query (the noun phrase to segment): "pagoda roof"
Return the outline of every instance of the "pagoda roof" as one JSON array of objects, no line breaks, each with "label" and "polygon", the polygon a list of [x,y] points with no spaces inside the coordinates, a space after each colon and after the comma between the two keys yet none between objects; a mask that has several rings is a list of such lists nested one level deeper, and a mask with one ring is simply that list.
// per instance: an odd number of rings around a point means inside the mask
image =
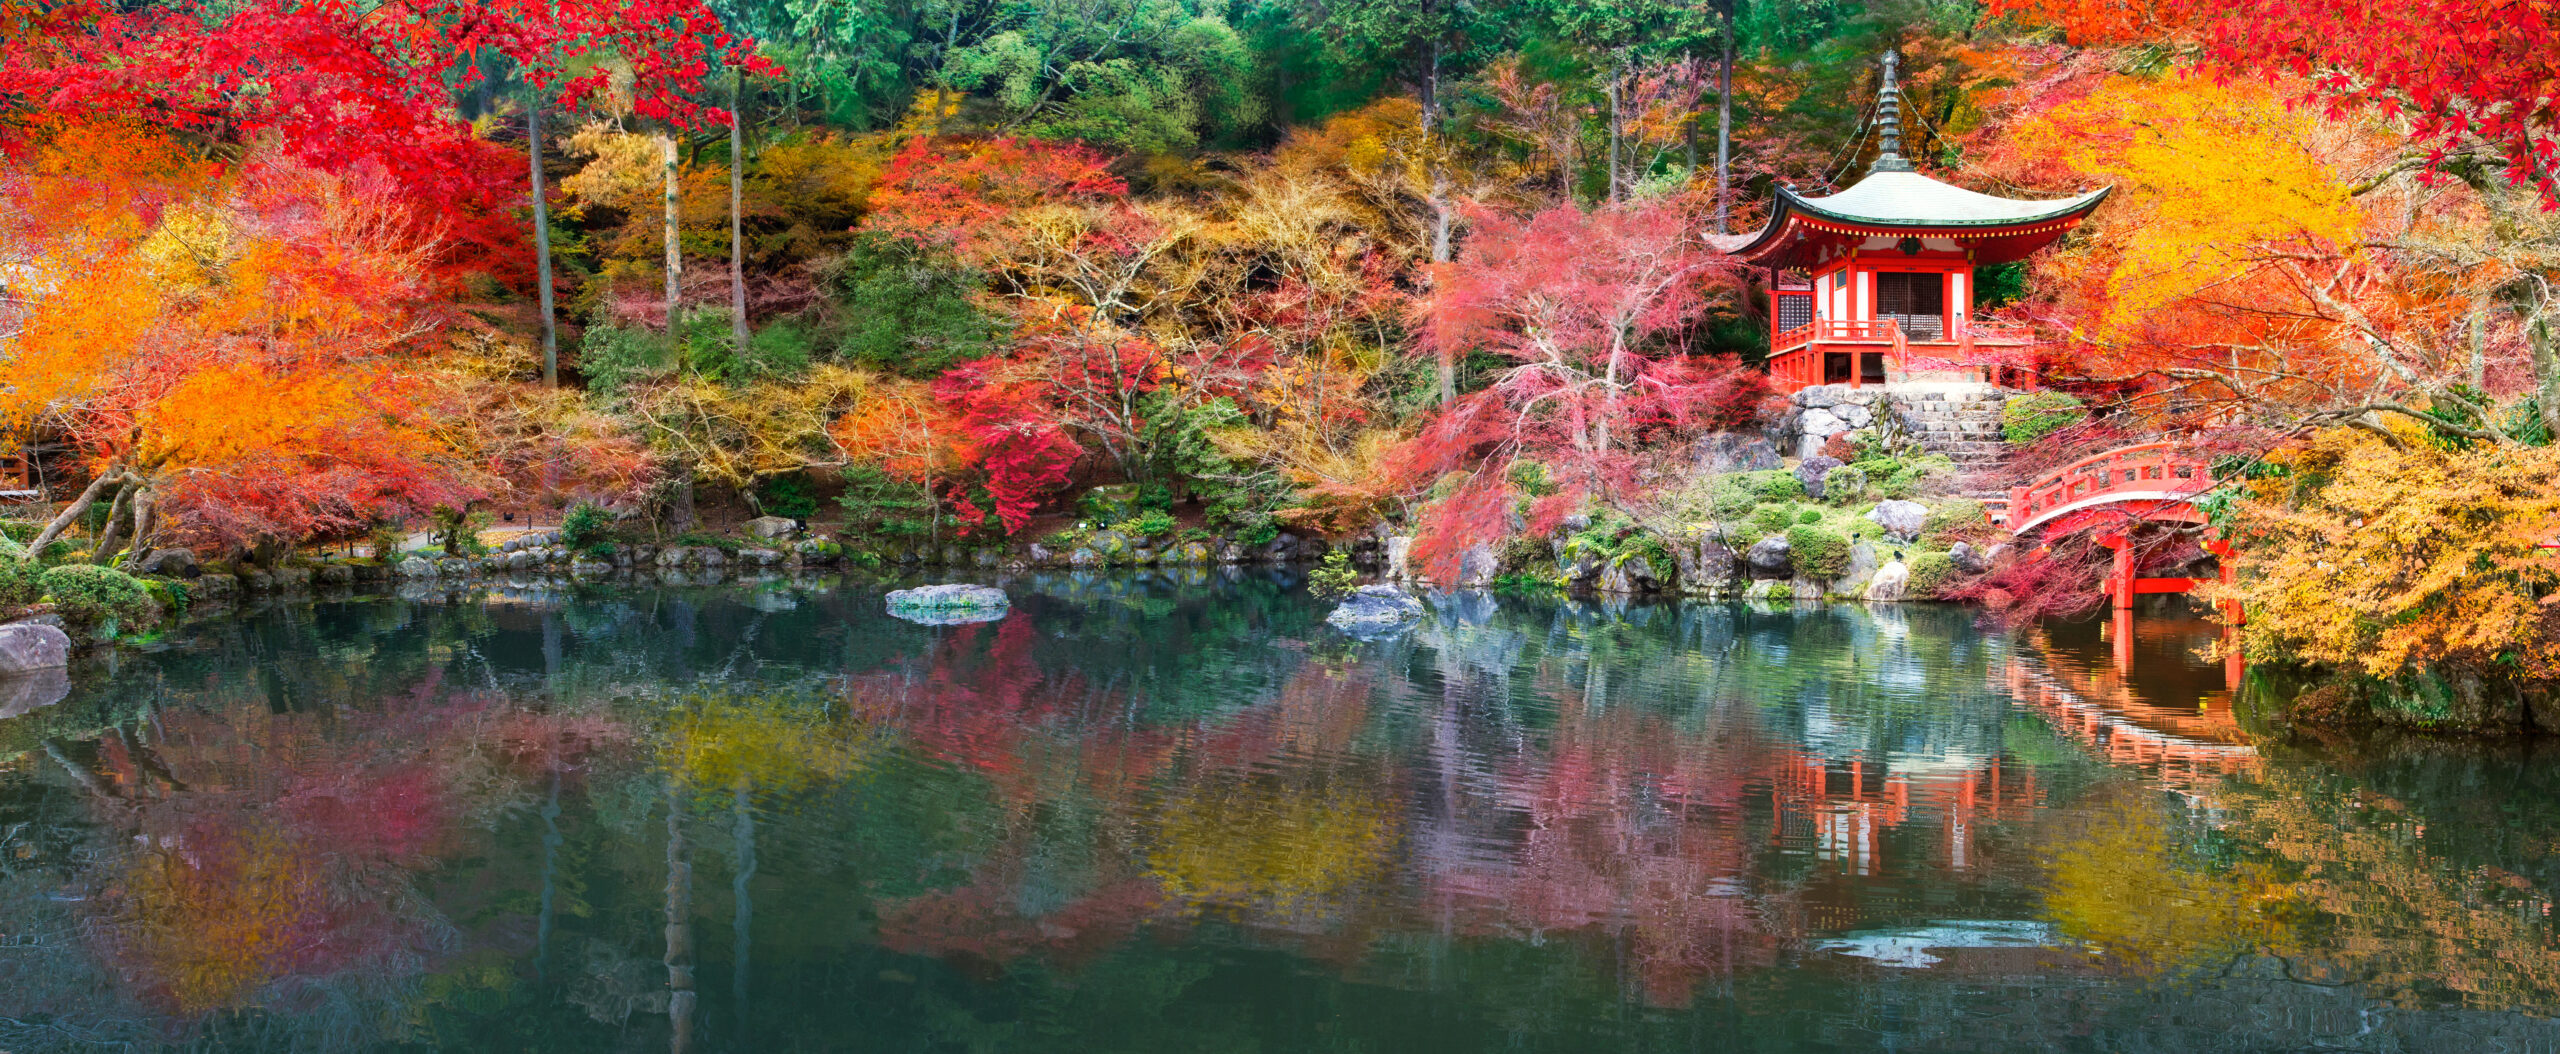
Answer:
[{"label": "pagoda roof", "polygon": [[1849,236],[1896,233],[1919,235],[1937,232],[1980,244],[1985,239],[1999,243],[1992,255],[2016,259],[2051,241],[2101,203],[2113,188],[2104,188],[2064,199],[2020,200],[1996,197],[1948,184],[1914,171],[1881,169],[1835,195],[1807,196],[1779,186],[1768,223],[1755,234],[1708,237],[1714,248],[1756,263],[1797,267]]}]

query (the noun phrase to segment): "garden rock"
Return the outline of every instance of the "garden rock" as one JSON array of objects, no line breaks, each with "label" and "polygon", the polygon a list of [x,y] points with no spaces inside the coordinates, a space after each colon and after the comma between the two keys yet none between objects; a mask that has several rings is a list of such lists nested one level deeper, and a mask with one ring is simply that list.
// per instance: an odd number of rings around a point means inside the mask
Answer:
[{"label": "garden rock", "polygon": [[1719,539],[1710,538],[1699,543],[1693,563],[1681,569],[1681,583],[1694,591],[1718,591],[1728,588],[1743,576],[1742,557]]},{"label": "garden rock", "polygon": [[1326,620],[1331,624],[1355,636],[1368,636],[1392,631],[1421,618],[1424,613],[1424,605],[1398,587],[1390,585],[1370,585],[1360,587],[1342,601]]},{"label": "garden rock", "polygon": [[941,584],[889,592],[886,599],[888,613],[903,620],[928,625],[946,625],[988,622],[1003,618],[1009,609],[1009,599],[1003,591],[989,586],[969,584]]},{"label": "garden rock", "polygon": [[1909,570],[1903,561],[1896,559],[1877,570],[1865,589],[1865,598],[1870,601],[1885,602],[1898,602],[1904,599],[1909,581]]},{"label": "garden rock", "polygon": [[71,644],[67,635],[58,627],[43,624],[22,622],[0,626],[0,676],[17,676],[40,670],[65,667],[68,661]]},{"label": "garden rock", "polygon": [[1875,576],[1880,573],[1878,552],[1871,544],[1859,542],[1852,545],[1849,566],[1840,579],[1835,581],[1834,593],[1855,595],[1862,592]]},{"label": "garden rock", "polygon": [[1928,515],[1927,507],[1917,502],[1902,500],[1889,500],[1880,503],[1868,513],[1866,518],[1882,527],[1888,538],[1900,542],[1908,543],[1916,541],[1924,526]]},{"label": "garden rock", "polygon": [[175,547],[154,549],[136,564],[138,574],[153,576],[176,578],[192,578],[201,573],[195,555],[191,550]]},{"label": "garden rock", "polygon": [[1791,578],[1793,568],[1790,542],[1783,536],[1771,535],[1750,546],[1743,558],[1752,578],[1762,580]]},{"label": "garden rock", "polygon": [[1815,454],[1801,459],[1795,471],[1796,477],[1803,487],[1808,497],[1817,500],[1824,499],[1826,478],[1831,469],[1842,467],[1842,461],[1825,455]]},{"label": "garden rock", "polygon": [[762,516],[749,521],[747,527],[750,534],[759,539],[773,540],[786,539],[797,533],[799,529],[797,522],[788,518],[776,516]]},{"label": "garden rock", "polygon": [[350,585],[356,580],[354,568],[345,564],[332,563],[323,565],[313,570],[313,579],[318,583],[326,585]]},{"label": "garden rock", "polygon": [[1702,438],[1693,446],[1695,471],[1701,474],[1721,474],[1734,472],[1771,470],[1782,467],[1781,458],[1775,446],[1766,439],[1739,433],[1712,433]]},{"label": "garden rock", "polygon": [[1968,543],[1958,542],[1950,548],[1949,557],[1952,564],[1959,572],[1969,575],[1977,575],[1985,572],[1988,567],[1981,553]]},{"label": "garden rock", "polygon": [[1396,580],[1402,580],[1409,576],[1408,563],[1412,537],[1399,535],[1388,537],[1385,541],[1385,569],[1387,577]]}]

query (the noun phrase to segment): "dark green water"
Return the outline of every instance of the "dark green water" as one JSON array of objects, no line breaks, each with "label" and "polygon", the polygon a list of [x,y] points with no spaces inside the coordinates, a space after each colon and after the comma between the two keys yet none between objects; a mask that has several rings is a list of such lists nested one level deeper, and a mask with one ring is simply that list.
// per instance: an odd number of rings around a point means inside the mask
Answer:
[{"label": "dark green water", "polygon": [[2102,622],[1987,633],[1957,608],[1622,606],[1516,599],[1458,601],[1403,638],[1361,644],[1325,627],[1322,606],[1272,578],[1021,581],[1001,623],[928,629],[885,617],[878,587],[818,585],[496,594],[474,603],[379,598],[282,607],[177,633],[162,649],[86,671],[70,700],[0,723],[0,1049],[928,1051],[2447,1050],[2560,1052],[2560,950],[2549,910],[2560,881],[2560,750],[2522,743],[2252,743],[2203,647],[2212,629],[2164,606],[2141,614],[2127,676]]}]

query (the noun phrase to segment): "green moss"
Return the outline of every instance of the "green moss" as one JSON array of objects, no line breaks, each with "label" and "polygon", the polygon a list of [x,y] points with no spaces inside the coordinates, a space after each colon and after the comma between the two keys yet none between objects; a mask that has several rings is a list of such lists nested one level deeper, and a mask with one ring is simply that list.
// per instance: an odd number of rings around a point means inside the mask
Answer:
[{"label": "green moss", "polygon": [[1869,485],[1869,477],[1865,471],[1853,465],[1841,465],[1828,470],[1823,476],[1823,501],[1835,505],[1846,505],[1863,500]]},{"label": "green moss", "polygon": [[1799,577],[1821,580],[1837,579],[1846,573],[1851,561],[1851,542],[1845,535],[1819,526],[1801,523],[1785,532],[1794,566]]},{"label": "green moss", "polygon": [[1824,512],[1819,509],[1805,509],[1799,513],[1796,520],[1797,524],[1811,525],[1820,524],[1824,518]]},{"label": "green moss", "polygon": [[2004,404],[2001,414],[2004,438],[2010,443],[2020,445],[2030,444],[2062,429],[2086,420],[2089,415],[2084,405],[2079,399],[2062,392],[2042,391],[2010,399]]}]

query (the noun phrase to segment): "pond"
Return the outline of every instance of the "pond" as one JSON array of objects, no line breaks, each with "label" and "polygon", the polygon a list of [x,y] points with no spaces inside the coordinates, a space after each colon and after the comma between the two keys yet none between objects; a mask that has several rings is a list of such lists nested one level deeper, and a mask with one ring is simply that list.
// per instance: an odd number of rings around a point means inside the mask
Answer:
[{"label": "pond", "polygon": [[2550,910],[2560,879],[2560,750],[2537,742],[2257,741],[2205,624],[2169,599],[2132,617],[1992,632],[1958,607],[1631,605],[1514,596],[1449,598],[1406,634],[1357,642],[1284,574],[1017,578],[1001,621],[923,627],[884,614],[885,584],[781,581],[716,588],[501,589],[470,598],[343,597],[206,621],[80,672],[73,697],[0,724],[0,1050],[1344,1051],[2560,1050],[2560,948]]}]

